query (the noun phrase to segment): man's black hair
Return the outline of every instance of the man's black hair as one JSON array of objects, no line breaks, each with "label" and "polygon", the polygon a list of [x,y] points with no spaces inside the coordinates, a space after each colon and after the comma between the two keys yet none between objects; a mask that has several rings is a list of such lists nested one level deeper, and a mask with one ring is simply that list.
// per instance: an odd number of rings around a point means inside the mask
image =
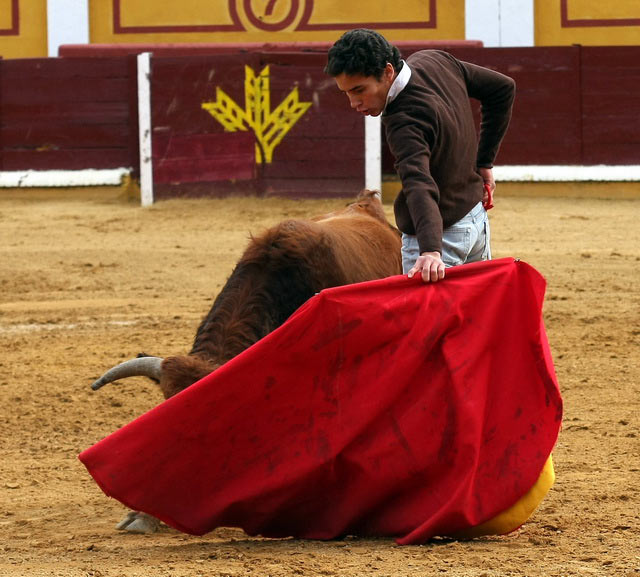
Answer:
[{"label": "man's black hair", "polygon": [[401,58],[399,50],[388,42],[383,36],[373,30],[365,29],[355,29],[347,32],[331,47],[328,53],[328,62],[325,68],[325,72],[334,77],[344,73],[349,76],[353,75],[374,76],[377,80],[381,78],[387,63],[391,63],[397,73],[401,68]]}]

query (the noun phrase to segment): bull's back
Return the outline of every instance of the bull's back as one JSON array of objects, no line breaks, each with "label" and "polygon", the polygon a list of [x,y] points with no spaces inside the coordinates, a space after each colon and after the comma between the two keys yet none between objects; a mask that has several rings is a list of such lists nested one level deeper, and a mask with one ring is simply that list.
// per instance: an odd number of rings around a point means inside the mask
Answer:
[{"label": "bull's back", "polygon": [[365,214],[351,214],[334,216],[317,222],[333,251],[338,268],[344,276],[345,284],[360,282],[382,278],[402,273],[401,254],[401,239],[398,231],[386,222],[382,222]]}]

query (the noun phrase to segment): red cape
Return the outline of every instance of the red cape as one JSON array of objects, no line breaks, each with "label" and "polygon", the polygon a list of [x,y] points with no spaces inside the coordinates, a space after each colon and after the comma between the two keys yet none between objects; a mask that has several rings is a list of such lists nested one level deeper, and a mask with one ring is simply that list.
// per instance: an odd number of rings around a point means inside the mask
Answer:
[{"label": "red cape", "polygon": [[403,276],[325,290],[308,301],[281,327],[208,376],[83,452],[79,457],[104,492],[133,509],[146,512],[182,531],[200,535],[220,526],[240,527],[251,535],[328,539],[345,535],[396,536],[399,543],[418,543],[480,524],[511,506],[534,485],[556,440],[561,422],[562,404],[541,317],[545,281],[531,266],[511,258],[450,268],[444,281],[429,285]]}]

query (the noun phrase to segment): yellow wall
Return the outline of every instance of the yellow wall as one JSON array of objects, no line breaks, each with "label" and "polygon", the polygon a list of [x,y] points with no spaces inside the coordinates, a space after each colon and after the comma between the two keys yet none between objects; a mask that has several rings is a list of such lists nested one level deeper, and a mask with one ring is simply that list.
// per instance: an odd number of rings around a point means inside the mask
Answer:
[{"label": "yellow wall", "polygon": [[[465,0],[370,0],[364,11],[361,0],[179,0],[89,0],[90,40],[94,43],[282,42],[333,41],[347,28],[365,26],[376,28],[391,41],[412,40],[460,40],[465,38]],[[617,0],[613,2],[598,0],[533,0],[535,12],[535,45],[540,46],[580,44],[585,45],[640,45],[640,0]],[[4,58],[47,57],[47,0],[0,0],[0,55]]]},{"label": "yellow wall", "polygon": [[13,58],[44,57],[48,56],[47,33],[47,0],[0,0],[0,56],[6,59]]},{"label": "yellow wall", "polygon": [[181,0],[177,3],[173,0],[90,0],[90,34],[92,43],[207,42],[227,43],[248,42],[276,42],[334,41],[347,28],[372,27],[378,30],[392,41],[432,39],[465,39],[464,0],[382,0],[366,2],[364,10],[362,1],[330,0]]},{"label": "yellow wall", "polygon": [[585,45],[640,45],[640,0],[618,0],[606,2],[599,0],[535,0],[535,46],[544,46],[580,44]]}]

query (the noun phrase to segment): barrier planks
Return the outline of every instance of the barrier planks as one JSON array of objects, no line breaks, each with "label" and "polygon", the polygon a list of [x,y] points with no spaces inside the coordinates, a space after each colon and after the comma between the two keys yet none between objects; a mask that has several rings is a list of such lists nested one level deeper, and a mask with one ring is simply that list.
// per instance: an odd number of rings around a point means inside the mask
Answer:
[{"label": "barrier planks", "polygon": [[[152,140],[156,197],[179,195],[218,195],[233,192],[303,196],[350,196],[364,185],[364,122],[324,73],[327,46],[276,46],[200,47],[170,46],[157,48],[160,55],[152,58]],[[517,96],[511,125],[497,160],[500,165],[640,165],[640,99],[635,88],[640,82],[640,47],[582,47],[484,48],[467,44],[427,47],[446,48],[459,58],[498,70],[516,79]],[[1,170],[114,168],[139,166],[135,54],[143,47],[121,46],[71,49],[67,58],[0,60],[0,166]],[[383,173],[393,173],[393,160],[383,146]],[[400,43],[404,57],[425,44]],[[472,103],[478,118],[478,103]]]},{"label": "barrier planks", "polygon": [[640,164],[640,158],[640,81],[640,47],[582,47],[581,53],[582,134],[583,155],[581,160],[585,164]]},{"label": "barrier planks", "polygon": [[0,89],[2,115],[0,127],[2,170],[46,169],[114,168],[132,166],[131,148],[132,130],[137,125],[131,120],[138,115],[130,100],[131,82],[128,58],[88,59],[45,59],[1,60]]},{"label": "barrier planks", "polygon": [[[282,53],[253,53],[182,57],[157,57],[152,60],[152,102],[154,185],[156,196],[225,194],[245,189],[264,195],[325,196],[353,195],[362,188],[364,171],[364,129],[362,118],[352,112],[330,78],[323,73],[325,55],[318,54]],[[218,108],[209,113],[206,106]]]}]

